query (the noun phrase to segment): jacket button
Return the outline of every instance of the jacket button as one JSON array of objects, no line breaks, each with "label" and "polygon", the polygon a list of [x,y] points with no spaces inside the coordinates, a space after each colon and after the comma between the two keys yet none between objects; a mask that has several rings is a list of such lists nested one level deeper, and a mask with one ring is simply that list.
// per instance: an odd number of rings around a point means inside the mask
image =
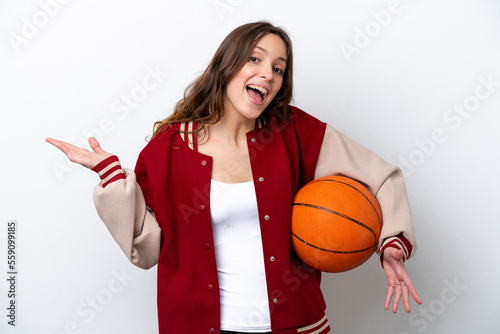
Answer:
[{"label": "jacket button", "polygon": [[265,220],[269,220],[270,218],[270,216],[269,215],[265,215],[264,218]]},{"label": "jacket button", "polygon": [[216,329],[215,328],[211,328],[210,330],[210,334],[216,334]]},{"label": "jacket button", "polygon": [[271,256],[270,259],[271,261],[275,261],[275,257],[273,256]]},{"label": "jacket button", "polygon": [[263,182],[264,180],[263,176],[262,178],[261,176],[259,179],[260,182]]},{"label": "jacket button", "polygon": [[207,167],[208,162],[206,160],[202,160],[201,162],[201,166],[205,167],[206,165]]},{"label": "jacket button", "polygon": [[208,250],[210,249],[210,244],[209,243],[205,243],[205,249]]},{"label": "jacket button", "polygon": [[199,210],[203,212],[204,210],[205,212],[206,207],[204,205],[200,205],[199,208]]},{"label": "jacket button", "polygon": [[251,138],[251,141],[255,143],[256,141],[256,139],[255,138]]},{"label": "jacket button", "polygon": [[276,298],[274,298],[273,301],[273,303],[278,303],[278,299]]},{"label": "jacket button", "polygon": [[214,288],[215,287],[211,284],[207,284],[209,285],[207,287],[208,291],[212,291]]}]

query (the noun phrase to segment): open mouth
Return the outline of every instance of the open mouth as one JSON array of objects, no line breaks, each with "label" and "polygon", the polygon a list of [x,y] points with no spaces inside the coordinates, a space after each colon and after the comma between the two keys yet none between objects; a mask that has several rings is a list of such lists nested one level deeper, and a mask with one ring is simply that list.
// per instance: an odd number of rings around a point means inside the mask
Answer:
[{"label": "open mouth", "polygon": [[251,85],[246,86],[247,91],[251,98],[256,101],[261,102],[263,102],[265,97],[268,93],[268,90],[262,87],[255,85],[249,84]]}]

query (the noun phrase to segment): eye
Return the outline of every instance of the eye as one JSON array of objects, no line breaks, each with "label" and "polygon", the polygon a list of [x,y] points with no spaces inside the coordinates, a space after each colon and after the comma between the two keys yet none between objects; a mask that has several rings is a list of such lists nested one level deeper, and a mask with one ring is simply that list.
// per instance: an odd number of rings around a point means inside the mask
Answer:
[{"label": "eye", "polygon": [[274,66],[273,71],[280,75],[283,75],[284,71],[283,73],[283,70],[277,67],[275,67]]},{"label": "eye", "polygon": [[259,59],[257,57],[251,56],[249,59],[250,62],[254,62],[255,63],[259,61]]}]

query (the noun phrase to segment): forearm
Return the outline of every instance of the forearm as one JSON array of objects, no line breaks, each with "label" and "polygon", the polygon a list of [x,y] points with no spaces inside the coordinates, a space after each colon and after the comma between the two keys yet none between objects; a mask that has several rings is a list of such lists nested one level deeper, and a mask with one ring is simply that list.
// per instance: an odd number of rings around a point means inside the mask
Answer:
[{"label": "forearm", "polygon": [[161,240],[161,231],[153,213],[148,210],[140,187],[137,183],[135,173],[127,168],[122,170],[117,157],[110,157],[92,169],[100,175],[102,182],[94,188],[94,201],[98,214],[103,221],[113,237],[133,264],[144,269],[150,268],[156,264],[159,256]]}]

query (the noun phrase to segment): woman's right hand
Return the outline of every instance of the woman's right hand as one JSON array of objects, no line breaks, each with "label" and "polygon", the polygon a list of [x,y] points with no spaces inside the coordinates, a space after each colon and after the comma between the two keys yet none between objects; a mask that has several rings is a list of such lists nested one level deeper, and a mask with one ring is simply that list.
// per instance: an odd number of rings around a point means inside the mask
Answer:
[{"label": "woman's right hand", "polygon": [[71,161],[79,164],[87,168],[91,169],[104,160],[109,157],[114,155],[113,154],[103,151],[98,142],[93,136],[88,139],[90,146],[94,152],[88,151],[90,150],[80,148],[68,143],[58,140],[50,138],[46,138],[46,141],[60,149],[69,159]]}]

